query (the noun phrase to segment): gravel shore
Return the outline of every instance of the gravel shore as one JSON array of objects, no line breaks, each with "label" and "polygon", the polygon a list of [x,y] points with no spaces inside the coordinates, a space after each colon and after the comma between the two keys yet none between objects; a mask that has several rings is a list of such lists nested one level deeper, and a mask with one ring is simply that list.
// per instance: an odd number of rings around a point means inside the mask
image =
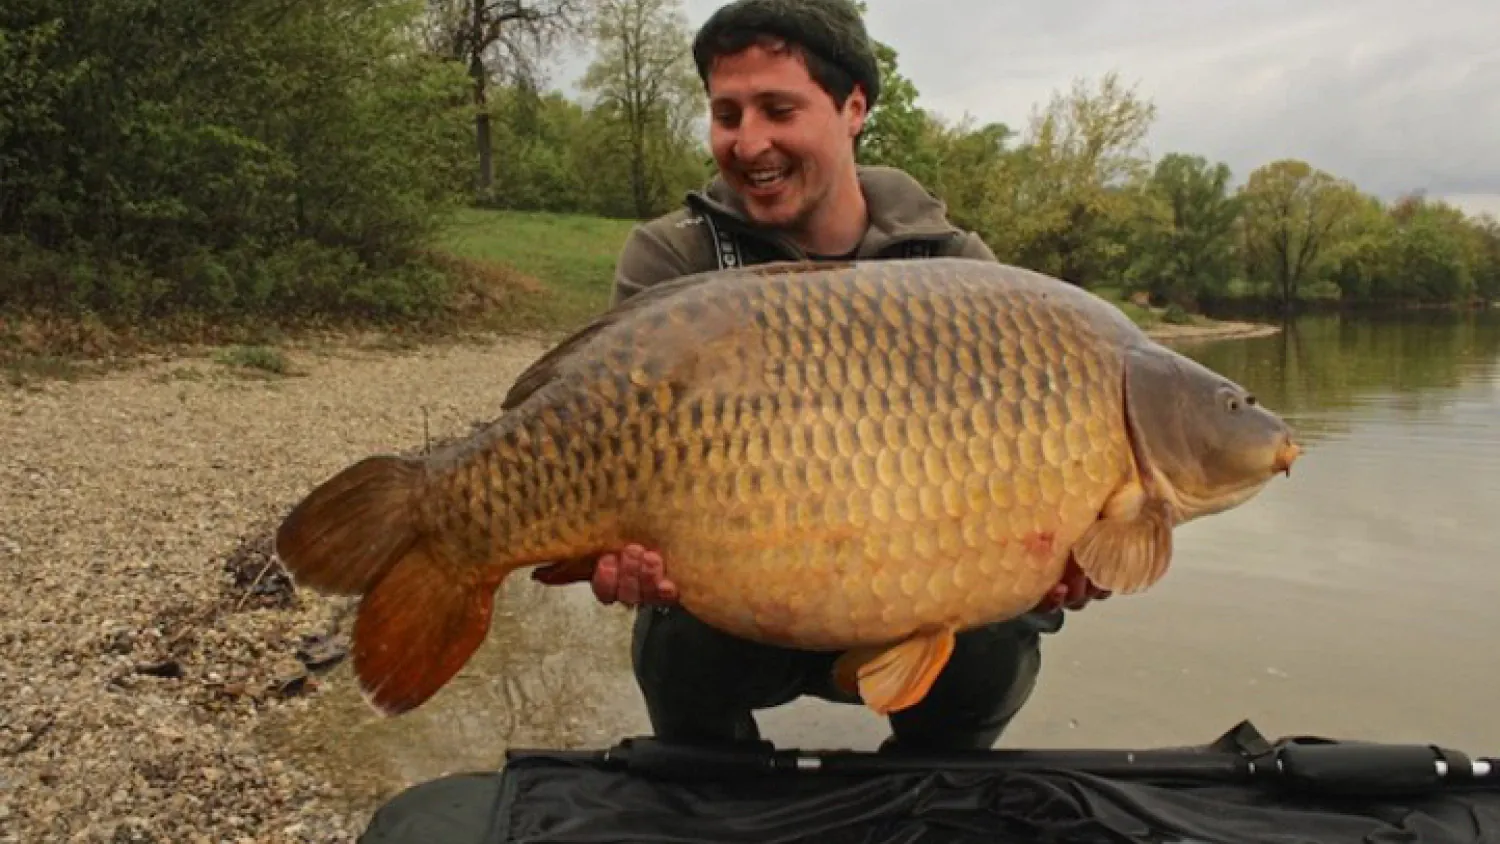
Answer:
[{"label": "gravel shore", "polygon": [[459,436],[492,417],[515,374],[545,349],[543,342],[515,339],[485,344],[454,344],[402,352],[386,349],[292,350],[289,373],[269,374],[202,356],[155,362],[93,378],[0,388],[0,704],[0,842],[345,842],[354,840],[369,814],[337,798],[336,787],[255,740],[256,726],[271,709],[306,706],[324,668],[339,659],[344,603],[290,590],[269,561],[269,532],[294,500],[313,484],[369,452],[420,448],[425,440]]},{"label": "gravel shore", "polygon": [[311,485],[359,456],[467,433],[474,422],[491,418],[514,375],[543,349],[539,343],[510,341],[490,346],[453,345],[407,353],[290,354],[292,374],[268,376],[201,358],[162,362],[73,383],[54,381],[0,392],[0,684],[0,842],[123,842],[352,841],[367,817],[343,815],[329,785],[266,752],[251,735],[268,708],[302,705],[318,681],[316,669],[338,656],[339,604],[306,592],[293,596],[268,563],[268,532],[292,502]]}]

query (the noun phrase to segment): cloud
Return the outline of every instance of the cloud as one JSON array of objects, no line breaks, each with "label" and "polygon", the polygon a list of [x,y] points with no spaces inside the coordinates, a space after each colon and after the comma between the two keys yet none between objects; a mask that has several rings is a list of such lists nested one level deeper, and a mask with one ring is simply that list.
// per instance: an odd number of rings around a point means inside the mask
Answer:
[{"label": "cloud", "polygon": [[[1446,0],[1431,6],[1394,0],[1254,0],[1053,0],[1048,3],[994,3],[987,0],[868,0],[871,33],[897,49],[902,70],[919,87],[921,104],[954,119],[966,113],[1023,129],[1032,109],[1079,77],[1093,82],[1113,70],[1158,106],[1148,143],[1155,154],[1183,150],[1227,162],[1239,181],[1260,164],[1284,157],[1302,158],[1387,199],[1414,189],[1459,201],[1468,209],[1500,208],[1500,108],[1495,92],[1500,90],[1500,4],[1493,0]],[[698,26],[720,5],[719,0],[686,0],[689,25]]]}]

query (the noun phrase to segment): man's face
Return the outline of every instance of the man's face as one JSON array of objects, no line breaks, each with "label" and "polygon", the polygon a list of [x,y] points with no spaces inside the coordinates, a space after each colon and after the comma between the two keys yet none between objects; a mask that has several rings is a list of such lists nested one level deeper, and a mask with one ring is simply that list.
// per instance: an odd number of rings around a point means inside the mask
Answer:
[{"label": "man's face", "polygon": [[812,78],[800,55],[790,50],[772,50],[756,44],[737,54],[718,58],[708,78],[711,118],[710,144],[721,174],[730,187],[742,196],[750,217],[763,224],[796,229],[806,227],[854,163],[852,140],[862,126],[866,115],[864,93],[857,88],[840,110]]}]

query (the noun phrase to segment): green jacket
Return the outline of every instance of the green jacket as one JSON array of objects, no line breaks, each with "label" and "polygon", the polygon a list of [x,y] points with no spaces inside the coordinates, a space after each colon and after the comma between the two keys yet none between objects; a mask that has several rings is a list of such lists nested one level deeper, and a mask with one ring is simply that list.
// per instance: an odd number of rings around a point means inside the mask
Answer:
[{"label": "green jacket", "polygon": [[[612,300],[615,304],[649,286],[689,274],[713,270],[728,265],[750,265],[779,260],[802,260],[810,257],[783,234],[752,223],[744,214],[742,202],[718,177],[703,190],[689,193],[682,208],[635,227],[629,235],[617,263]],[[856,259],[877,259],[942,255],[996,261],[994,254],[976,234],[959,228],[947,219],[945,204],[904,171],[887,167],[859,166],[857,175],[868,205],[869,225],[855,252]]]}]

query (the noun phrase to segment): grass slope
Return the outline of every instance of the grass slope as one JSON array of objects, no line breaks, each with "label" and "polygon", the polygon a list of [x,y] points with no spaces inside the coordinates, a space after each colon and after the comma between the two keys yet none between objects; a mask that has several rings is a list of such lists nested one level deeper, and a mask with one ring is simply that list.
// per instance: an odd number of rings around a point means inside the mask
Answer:
[{"label": "grass slope", "polygon": [[[476,210],[470,209],[459,214],[438,247],[474,266],[504,266],[533,289],[512,292],[506,312],[495,316],[495,327],[567,329],[608,307],[614,265],[634,222],[579,215]],[[1132,320],[1147,329],[1169,324],[1205,327],[1216,325],[1214,321],[1202,316],[1136,304],[1117,289],[1103,288],[1093,291],[1118,307]]]},{"label": "grass slope", "polygon": [[505,269],[520,289],[509,291],[503,312],[492,315],[496,328],[565,330],[582,322],[608,307],[615,262],[635,221],[577,215],[468,209],[458,214],[436,247],[473,265]]}]

